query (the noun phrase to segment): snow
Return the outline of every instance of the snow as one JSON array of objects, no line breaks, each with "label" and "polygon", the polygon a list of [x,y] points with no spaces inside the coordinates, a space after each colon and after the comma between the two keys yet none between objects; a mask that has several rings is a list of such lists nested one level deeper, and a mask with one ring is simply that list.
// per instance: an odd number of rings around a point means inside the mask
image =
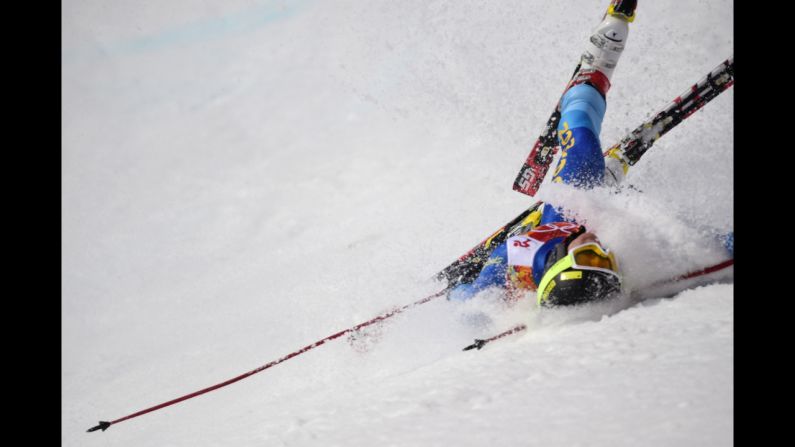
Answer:
[{"label": "snow", "polygon": [[[488,291],[467,304],[433,300],[371,328],[371,342],[353,346],[343,337],[228,387],[93,433],[84,432],[100,420],[112,420],[242,374],[329,335],[436,292],[442,285],[428,279],[535,200],[510,190],[514,178],[608,2],[444,1],[228,1],[221,3],[80,0],[63,4],[62,305],[62,444],[66,446],[177,445],[412,445],[677,446],[728,445],[733,442],[733,284],[725,271],[722,284],[697,285],[668,299],[661,290],[644,301],[541,312],[526,301],[508,309]],[[566,204],[618,254],[628,285],[635,289],[724,259],[714,235],[733,229],[733,87],[662,138],[626,178],[641,191],[614,196],[601,189],[584,193],[559,185],[545,185],[538,198]],[[733,3],[725,0],[693,2],[642,2],[610,91],[602,135],[604,144],[618,139],[733,53]],[[529,329],[474,351],[460,351],[473,340],[494,335],[522,321]]]}]

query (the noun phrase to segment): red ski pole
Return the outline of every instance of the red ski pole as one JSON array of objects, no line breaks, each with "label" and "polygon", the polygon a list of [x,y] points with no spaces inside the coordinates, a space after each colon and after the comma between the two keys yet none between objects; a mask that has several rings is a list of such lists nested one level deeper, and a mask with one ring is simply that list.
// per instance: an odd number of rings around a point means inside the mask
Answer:
[{"label": "red ski pole", "polygon": [[[646,287],[648,288],[667,283],[671,283],[688,279],[704,275],[727,268],[734,263],[733,258],[720,263],[695,271],[655,283]],[[475,339],[474,343],[463,348],[464,351],[475,349],[479,350],[486,344],[497,340],[507,336],[527,329],[526,324],[520,324],[512,328],[486,339]]]},{"label": "red ski pole", "polygon": [[734,263],[734,259],[729,259],[708,267],[681,275],[680,276],[656,282],[650,285],[645,287],[647,289],[668,283],[672,283],[689,279],[709,274],[732,266]]},{"label": "red ski pole", "polygon": [[422,299],[395,309],[352,327],[335,333],[291,353],[248,372],[228,380],[160,404],[131,414],[112,421],[100,421],[98,425],[87,430],[87,432],[92,432],[100,429],[104,431],[112,425],[127,420],[146,414],[212,391],[231,384],[279,364],[320,346],[327,342],[375,323],[382,321],[411,308],[428,302],[434,299],[445,295],[447,288],[441,291]]},{"label": "red ski pole", "polygon": [[464,351],[474,349],[480,350],[485,344],[496,340],[502,338],[511,334],[525,330],[528,327],[524,324],[520,324],[512,328],[501,333],[486,339],[475,339],[475,343],[464,348],[463,349]]}]

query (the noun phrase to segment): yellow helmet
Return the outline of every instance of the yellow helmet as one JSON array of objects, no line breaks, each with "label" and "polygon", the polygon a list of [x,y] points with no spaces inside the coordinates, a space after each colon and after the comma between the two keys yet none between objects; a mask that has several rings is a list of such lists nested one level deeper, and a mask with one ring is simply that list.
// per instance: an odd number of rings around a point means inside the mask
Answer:
[{"label": "yellow helmet", "polygon": [[547,267],[537,289],[537,304],[543,306],[572,305],[601,300],[612,297],[621,290],[621,281],[618,271],[618,264],[613,254],[596,242],[590,242],[585,244],[567,248],[564,243],[559,244],[550,254],[546,262]]}]

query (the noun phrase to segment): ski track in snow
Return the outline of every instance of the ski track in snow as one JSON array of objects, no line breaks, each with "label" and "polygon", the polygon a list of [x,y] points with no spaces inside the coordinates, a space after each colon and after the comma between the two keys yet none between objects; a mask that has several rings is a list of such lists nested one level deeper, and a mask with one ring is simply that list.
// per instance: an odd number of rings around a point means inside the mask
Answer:
[{"label": "ski track in snow", "polygon": [[[184,0],[135,3],[82,0],[63,5],[63,166],[62,444],[66,446],[373,445],[703,446],[733,444],[733,285],[717,284],[696,287],[669,298],[540,313],[527,302],[506,309],[492,292],[465,304],[434,300],[368,329],[369,338],[352,346],[344,337],[228,387],[119,424],[102,433],[84,432],[99,420],[111,420],[239,375],[321,338],[437,291],[441,286],[428,279],[534,200],[510,190],[512,182],[608,2],[426,1],[235,1],[200,5]],[[626,179],[644,193],[579,192],[561,185],[545,185],[538,198],[567,203],[616,252],[633,289],[724,259],[713,237],[733,228],[733,87],[661,139]],[[664,0],[642,3],[612,83],[602,135],[604,145],[617,140],[733,53],[732,2],[716,0],[687,4]],[[496,334],[522,321],[530,328],[475,351],[461,351],[471,340]]]}]

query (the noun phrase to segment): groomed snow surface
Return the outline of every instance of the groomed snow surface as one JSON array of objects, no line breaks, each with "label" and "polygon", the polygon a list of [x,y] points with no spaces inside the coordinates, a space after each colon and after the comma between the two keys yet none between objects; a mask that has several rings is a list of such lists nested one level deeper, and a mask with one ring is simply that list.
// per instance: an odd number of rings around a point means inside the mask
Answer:
[{"label": "groomed snow surface", "polygon": [[[444,285],[428,279],[535,200],[510,190],[513,179],[552,109],[608,1],[283,0],[209,2],[77,0],[63,4],[62,444],[66,446],[441,446],[724,446],[733,444],[733,290],[731,270],[682,290],[641,294],[649,284],[726,259],[715,237],[733,228],[733,87],[663,138],[627,176],[634,188],[617,195],[601,189],[585,192],[547,183],[537,197],[565,205],[619,255],[627,287],[642,297],[575,309],[538,311],[528,299],[510,308],[491,290],[464,304],[435,299],[373,326],[355,340],[342,337],[228,387],[112,426],[105,432],[85,433],[100,420],[112,420],[237,376],[331,334],[438,291]],[[603,144],[613,143],[733,53],[733,2],[723,0],[688,1],[641,1],[626,49],[613,78],[602,133]],[[529,328],[474,351],[460,350],[475,339],[494,335],[521,322]]]}]

